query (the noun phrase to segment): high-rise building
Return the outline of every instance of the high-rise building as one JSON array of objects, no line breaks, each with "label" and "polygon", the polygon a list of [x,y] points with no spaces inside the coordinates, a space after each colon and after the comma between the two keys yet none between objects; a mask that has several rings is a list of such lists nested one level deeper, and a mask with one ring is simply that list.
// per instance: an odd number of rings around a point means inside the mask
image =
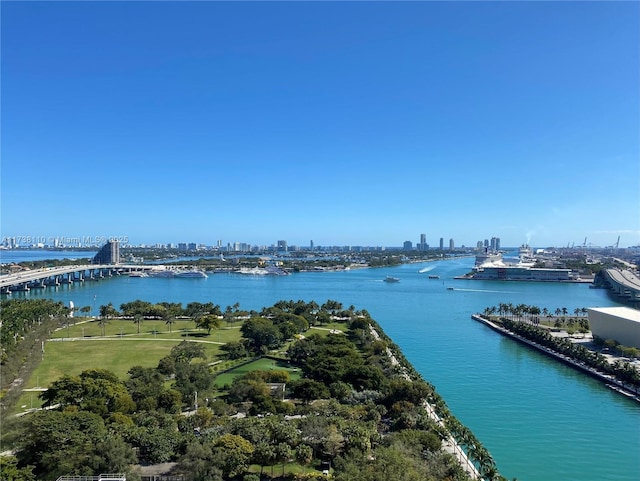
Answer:
[{"label": "high-rise building", "polygon": [[314,241],[312,240],[310,240],[310,250],[313,251],[314,249]]},{"label": "high-rise building", "polygon": [[444,250],[444,238],[441,237],[439,243],[439,247],[441,251]]},{"label": "high-rise building", "polygon": [[412,250],[413,246],[411,241],[405,241],[403,244],[403,250]]},{"label": "high-rise building", "polygon": [[496,237],[492,237],[491,240],[491,250],[496,251],[500,250],[500,238]]},{"label": "high-rise building", "polygon": [[428,245],[426,242],[426,234],[421,234],[420,237],[420,241],[417,247],[419,251],[427,251],[429,246]]},{"label": "high-rise building", "polygon": [[92,264],[120,264],[120,254],[119,245],[118,241],[108,241],[97,253],[92,260]]},{"label": "high-rise building", "polygon": [[450,238],[449,243],[449,249],[450,251],[454,251],[455,250],[454,239],[452,238]]},{"label": "high-rise building", "polygon": [[278,240],[277,243],[277,250],[280,252],[286,252],[288,251],[287,242],[286,240]]}]

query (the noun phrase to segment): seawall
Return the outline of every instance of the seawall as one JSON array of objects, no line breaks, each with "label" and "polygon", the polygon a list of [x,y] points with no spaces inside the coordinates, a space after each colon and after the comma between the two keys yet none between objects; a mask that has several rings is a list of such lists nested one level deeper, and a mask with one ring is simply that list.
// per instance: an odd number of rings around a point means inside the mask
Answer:
[{"label": "seawall", "polygon": [[495,331],[503,335],[537,350],[598,380],[604,383],[613,390],[623,395],[640,403],[640,394],[619,381],[614,376],[599,371],[581,362],[527,339],[504,328],[492,322],[478,314],[474,314],[470,317],[476,321],[480,322]]}]

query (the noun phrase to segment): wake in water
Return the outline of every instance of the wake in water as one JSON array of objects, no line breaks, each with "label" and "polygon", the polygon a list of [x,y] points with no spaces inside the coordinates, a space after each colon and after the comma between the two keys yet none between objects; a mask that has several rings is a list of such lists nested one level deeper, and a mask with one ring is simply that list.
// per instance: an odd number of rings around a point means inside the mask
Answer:
[{"label": "wake in water", "polygon": [[430,267],[425,267],[419,270],[418,273],[423,273],[428,272],[434,269],[436,267],[434,266],[428,266]]},{"label": "wake in water", "polygon": [[516,292],[512,291],[489,290],[481,289],[476,289],[456,288],[450,288],[450,290],[469,292],[480,292],[493,293],[512,294],[516,294]]}]

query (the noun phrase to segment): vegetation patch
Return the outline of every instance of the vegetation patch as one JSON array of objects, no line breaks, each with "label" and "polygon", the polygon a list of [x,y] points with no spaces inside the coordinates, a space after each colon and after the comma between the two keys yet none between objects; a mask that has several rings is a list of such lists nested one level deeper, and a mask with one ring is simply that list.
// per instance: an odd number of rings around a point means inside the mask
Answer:
[{"label": "vegetation patch", "polygon": [[[486,479],[501,479],[487,450],[453,417],[434,388],[419,377],[398,351],[392,359],[386,349],[395,347],[365,311],[332,302],[281,301],[259,312],[241,312],[238,305],[224,311],[212,304],[191,303],[184,309],[175,305],[138,302],[122,305],[120,313],[112,306],[101,307],[101,321],[132,323],[136,332],[109,337],[108,323],[102,322],[99,337],[92,340],[59,340],[46,343],[43,363],[35,375],[48,390],[36,394],[44,408],[12,420],[3,447],[15,449],[15,456],[3,460],[14,481],[53,480],[65,475],[95,475],[106,472],[124,472],[132,480],[138,479],[134,465],[176,462],[172,475],[184,481],[254,481],[262,479],[299,480],[325,478],[324,471],[337,481],[376,481],[382,478],[397,481],[470,479],[459,463],[442,448],[442,441],[454,434]],[[141,327],[147,321],[167,315],[169,309],[174,317],[168,326],[187,316],[204,338],[175,338],[173,330],[148,336]],[[226,323],[235,336],[223,345],[203,341],[216,337]],[[75,328],[62,316],[60,326],[69,333]],[[428,402],[444,423],[437,422],[424,405]],[[224,374],[219,373],[235,363],[236,367]]]}]

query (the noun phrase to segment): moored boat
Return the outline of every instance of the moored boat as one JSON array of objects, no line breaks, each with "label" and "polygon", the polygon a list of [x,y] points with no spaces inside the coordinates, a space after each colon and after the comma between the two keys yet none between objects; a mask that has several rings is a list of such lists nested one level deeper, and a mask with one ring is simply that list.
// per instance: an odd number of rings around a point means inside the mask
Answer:
[{"label": "moored boat", "polygon": [[205,272],[197,269],[192,269],[190,270],[176,271],[174,275],[174,277],[181,278],[206,278],[208,277]]}]

